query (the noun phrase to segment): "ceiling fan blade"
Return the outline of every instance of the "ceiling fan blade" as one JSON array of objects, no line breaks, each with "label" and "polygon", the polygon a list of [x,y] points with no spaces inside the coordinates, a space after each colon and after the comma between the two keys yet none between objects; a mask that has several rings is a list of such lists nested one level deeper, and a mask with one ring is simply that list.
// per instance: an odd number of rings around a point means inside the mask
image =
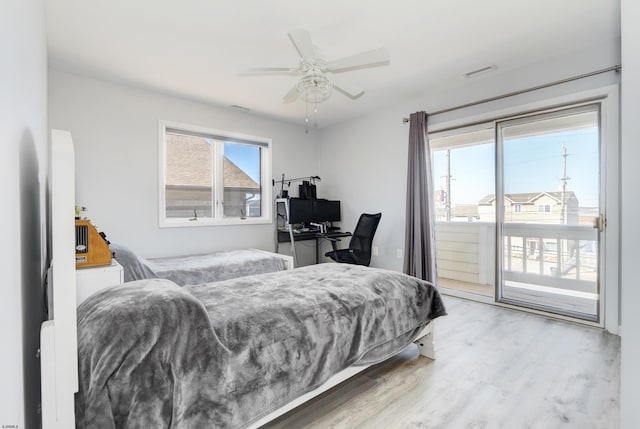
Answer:
[{"label": "ceiling fan blade", "polygon": [[248,69],[248,71],[253,72],[300,72],[299,68],[279,67],[254,67],[256,68],[252,68]]},{"label": "ceiling fan blade", "polygon": [[288,103],[295,101],[298,97],[298,94],[297,85],[294,85],[283,98],[283,102]]},{"label": "ceiling fan blade", "polygon": [[303,58],[315,58],[315,51],[308,31],[301,29],[295,29],[288,33],[289,37],[294,45],[299,54]]},{"label": "ceiling fan blade", "polygon": [[278,74],[297,75],[302,73],[299,68],[274,67],[257,67],[255,68],[251,68],[246,70],[239,73],[241,75],[253,75],[274,74]]},{"label": "ceiling fan blade", "polygon": [[330,62],[326,65],[328,70],[335,73],[359,69],[363,68],[381,66],[389,64],[389,53],[386,48],[380,48],[368,51],[367,51]]},{"label": "ceiling fan blade", "polygon": [[337,78],[334,76],[331,77],[332,86],[347,96],[352,99],[356,99],[363,95],[365,91],[361,88],[350,83],[340,78]]}]

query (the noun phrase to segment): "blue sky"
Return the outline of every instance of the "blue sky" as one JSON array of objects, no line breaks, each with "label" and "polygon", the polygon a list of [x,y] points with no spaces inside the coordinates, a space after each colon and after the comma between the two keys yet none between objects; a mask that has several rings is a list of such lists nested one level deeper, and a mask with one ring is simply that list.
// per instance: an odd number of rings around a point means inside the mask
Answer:
[{"label": "blue sky", "polygon": [[225,156],[251,177],[255,182],[260,183],[260,147],[243,144],[237,144],[225,142],[224,151]]},{"label": "blue sky", "polygon": [[[581,207],[598,207],[599,171],[598,138],[597,128],[588,128],[533,137],[522,138],[505,141],[504,156],[504,181],[505,193],[515,193],[553,191],[560,191],[562,172],[562,145],[567,146],[567,176],[571,178],[567,183],[567,190],[575,192]],[[495,192],[494,144],[487,144],[451,150],[451,195],[453,204],[477,204],[482,197]],[[433,151],[435,189],[445,189],[445,151]]]},{"label": "blue sky", "polygon": [[[567,184],[567,190],[575,192],[581,207],[596,207],[598,203],[599,160],[598,153],[598,132],[596,127],[586,129],[555,133],[540,136],[506,140],[504,149],[505,165],[505,193],[515,193],[553,191],[560,191],[562,172],[562,145],[567,146],[567,176],[571,178]],[[485,144],[451,150],[451,188],[452,204],[475,204],[486,195],[494,193],[495,185],[494,144]],[[260,183],[260,149],[255,146],[229,143],[225,143],[225,155],[255,181]],[[434,181],[436,190],[445,188],[445,151],[435,151],[433,155],[434,159]]]}]

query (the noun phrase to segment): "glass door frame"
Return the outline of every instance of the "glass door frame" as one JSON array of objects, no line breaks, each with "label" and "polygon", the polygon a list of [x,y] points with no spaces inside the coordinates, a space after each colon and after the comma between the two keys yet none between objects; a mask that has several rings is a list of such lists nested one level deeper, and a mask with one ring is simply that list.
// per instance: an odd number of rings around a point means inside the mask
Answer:
[{"label": "glass door frame", "polygon": [[522,301],[504,296],[505,279],[504,228],[504,204],[497,203],[504,201],[504,142],[502,130],[508,127],[534,123],[539,121],[590,112],[595,112],[597,116],[598,132],[598,162],[599,166],[598,191],[598,213],[603,213],[604,200],[603,195],[604,191],[602,177],[605,168],[603,164],[602,105],[597,101],[572,105],[524,115],[518,117],[495,121],[494,126],[494,137],[496,158],[495,162],[496,228],[495,246],[496,252],[496,264],[494,300],[499,303],[541,311],[547,313],[562,315],[574,319],[587,321],[600,325],[604,308],[602,288],[604,263],[602,240],[604,236],[603,229],[596,233],[598,252],[596,287],[598,299],[595,317],[586,314],[537,303]]},{"label": "glass door frame", "polygon": [[537,91],[518,98],[517,104],[503,104],[489,103],[482,109],[477,109],[470,115],[466,109],[447,114],[445,120],[437,121],[435,117],[430,118],[429,135],[451,135],[455,130],[468,129],[476,129],[500,121],[582,104],[601,103],[601,109],[601,173],[601,210],[605,213],[606,225],[606,233],[601,239],[600,265],[602,282],[600,302],[601,306],[599,323],[592,322],[561,315],[499,302],[493,298],[452,289],[442,288],[442,293],[502,307],[514,309],[557,319],[572,321],[585,325],[604,328],[610,333],[619,334],[620,294],[619,276],[620,210],[619,190],[620,178],[619,107],[620,87],[616,82],[580,91],[557,91],[555,96],[546,92],[543,96],[536,95]]}]

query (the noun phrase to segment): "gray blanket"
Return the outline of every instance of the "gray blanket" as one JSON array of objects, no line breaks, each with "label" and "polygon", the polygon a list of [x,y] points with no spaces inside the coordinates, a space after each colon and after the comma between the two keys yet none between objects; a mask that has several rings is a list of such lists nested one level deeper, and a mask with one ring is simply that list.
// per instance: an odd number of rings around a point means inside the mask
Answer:
[{"label": "gray blanket", "polygon": [[286,268],[284,259],[272,254],[253,250],[244,250],[222,251],[204,254],[148,259],[138,256],[127,247],[112,243],[110,246],[115,255],[115,259],[123,266],[125,282],[153,278],[162,278],[170,280],[179,285],[196,284],[226,280],[239,277],[285,270]]},{"label": "gray blanket", "polygon": [[346,264],[324,264],[292,270],[181,288],[165,280],[156,279],[134,282],[106,289],[89,298],[78,308],[78,332],[80,388],[76,398],[77,428],[233,428],[242,427],[322,384],[335,373],[355,363],[374,363],[396,353],[407,345],[429,321],[446,313],[438,292],[428,283],[400,273]]}]

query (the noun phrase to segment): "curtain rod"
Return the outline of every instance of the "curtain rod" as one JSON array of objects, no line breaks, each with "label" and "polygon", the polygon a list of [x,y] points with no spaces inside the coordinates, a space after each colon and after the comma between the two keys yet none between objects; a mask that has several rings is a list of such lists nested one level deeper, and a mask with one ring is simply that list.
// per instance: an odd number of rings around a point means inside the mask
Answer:
[{"label": "curtain rod", "polygon": [[[428,117],[449,112],[456,110],[506,98],[542,89],[561,84],[613,71],[618,72],[621,70],[621,65],[616,65],[607,68],[598,70],[580,75],[571,77],[556,81],[536,86],[521,90],[511,92],[497,96],[488,98],[440,110],[428,114]],[[409,123],[409,118],[403,118],[402,123]]]}]

